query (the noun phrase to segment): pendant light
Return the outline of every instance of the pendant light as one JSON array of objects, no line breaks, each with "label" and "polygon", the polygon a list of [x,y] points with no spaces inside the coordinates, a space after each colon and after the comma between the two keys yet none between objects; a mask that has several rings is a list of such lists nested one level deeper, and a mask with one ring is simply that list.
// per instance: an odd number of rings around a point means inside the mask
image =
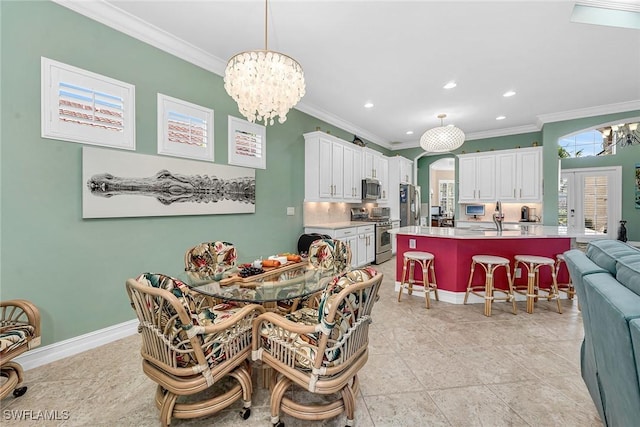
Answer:
[{"label": "pendant light", "polygon": [[279,52],[268,50],[268,0],[265,0],[265,46],[264,50],[245,51],[237,54],[229,60],[225,71],[224,84],[225,90],[237,103],[241,114],[247,118],[250,122],[263,121],[265,125],[273,124],[277,116],[279,123],[285,123],[287,112],[298,103],[305,93],[304,73],[300,64],[292,58]]},{"label": "pendant light", "polygon": [[446,114],[441,114],[437,116],[441,121],[441,126],[427,130],[422,136],[420,140],[420,145],[425,151],[434,153],[447,152],[457,149],[464,143],[465,135],[463,131],[453,125],[443,126],[443,119],[446,118]]}]

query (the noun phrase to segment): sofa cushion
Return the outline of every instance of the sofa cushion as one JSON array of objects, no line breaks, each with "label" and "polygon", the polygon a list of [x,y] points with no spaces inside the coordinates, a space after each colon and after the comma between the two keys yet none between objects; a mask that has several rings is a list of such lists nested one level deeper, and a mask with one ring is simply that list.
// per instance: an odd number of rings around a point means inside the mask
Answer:
[{"label": "sofa cushion", "polygon": [[640,295],[640,255],[638,260],[634,262],[618,262],[617,265],[616,280],[626,287],[631,290],[636,294]]},{"label": "sofa cushion", "polygon": [[616,265],[617,261],[628,257],[632,258],[640,254],[640,250],[632,247],[620,241],[604,239],[602,240],[596,240],[592,241],[588,244],[586,253],[588,258],[601,267],[605,269],[615,276],[616,273]]},{"label": "sofa cushion", "polygon": [[628,326],[631,320],[640,318],[640,297],[616,281],[613,276],[603,273],[597,273],[584,277],[584,285],[588,300],[588,307],[583,306],[589,313],[590,334],[592,339],[600,391],[607,424],[625,426],[637,425],[637,421],[640,417],[640,390],[632,341]]}]

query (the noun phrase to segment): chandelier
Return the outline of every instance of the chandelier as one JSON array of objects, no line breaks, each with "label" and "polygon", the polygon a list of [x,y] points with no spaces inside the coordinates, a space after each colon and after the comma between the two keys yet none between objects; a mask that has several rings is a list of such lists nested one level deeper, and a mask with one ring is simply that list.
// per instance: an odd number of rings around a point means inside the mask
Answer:
[{"label": "chandelier", "polygon": [[420,140],[420,144],[423,149],[428,152],[446,152],[454,150],[460,147],[464,143],[465,135],[463,131],[453,125],[445,126],[443,124],[443,120],[446,116],[446,114],[441,114],[437,116],[441,121],[441,126],[427,130],[422,136]]},{"label": "chandelier", "polygon": [[267,18],[268,0],[265,0],[265,46],[264,50],[245,51],[237,54],[229,60],[225,71],[224,84],[225,90],[237,103],[241,114],[247,118],[250,122],[263,121],[265,125],[272,124],[278,115],[278,122],[283,124],[286,120],[286,114],[305,95],[305,84],[303,70],[299,63],[292,58],[281,53],[268,50],[267,25]]}]

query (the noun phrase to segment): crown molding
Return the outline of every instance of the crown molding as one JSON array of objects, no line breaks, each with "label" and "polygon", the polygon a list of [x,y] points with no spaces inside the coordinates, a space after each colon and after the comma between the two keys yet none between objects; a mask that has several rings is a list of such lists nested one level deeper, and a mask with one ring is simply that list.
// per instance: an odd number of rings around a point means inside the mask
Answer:
[{"label": "crown molding", "polygon": [[389,150],[393,150],[395,148],[391,144],[379,136],[372,133],[338,117],[326,111],[306,104],[300,101],[294,108],[305,113],[338,127],[343,130],[354,134]]},{"label": "crown molding", "polygon": [[544,124],[553,122],[577,119],[588,117],[610,114],[618,113],[636,110],[640,110],[640,100],[635,100],[631,101],[605,105],[567,111],[540,115],[537,116],[537,124],[541,129]]},{"label": "crown molding", "polygon": [[54,2],[73,11],[162,50],[218,75],[223,76],[226,65],[225,61],[183,40],[177,38],[169,33],[154,26],[102,0],[85,1],[69,0],[51,0]]},{"label": "crown molding", "polygon": [[640,12],[640,5],[636,3],[630,3],[619,1],[595,0],[580,0],[576,1],[576,5],[617,10],[635,12]]}]

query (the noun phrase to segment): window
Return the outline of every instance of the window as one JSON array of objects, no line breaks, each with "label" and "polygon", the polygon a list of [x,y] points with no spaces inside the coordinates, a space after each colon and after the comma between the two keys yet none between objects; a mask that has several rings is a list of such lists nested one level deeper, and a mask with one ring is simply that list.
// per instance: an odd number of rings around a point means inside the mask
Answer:
[{"label": "window", "polygon": [[135,150],[135,109],[134,98],[135,86],[46,58],[41,57],[41,66],[42,114],[41,121],[43,138],[48,138],[131,150]]},{"label": "window", "polygon": [[597,156],[615,154],[615,144],[611,141],[599,130],[595,129],[559,139],[559,158]]},{"label": "window", "polygon": [[439,186],[439,203],[441,207],[442,215],[448,217],[452,217],[454,213],[455,205],[455,188],[453,180],[439,180],[438,184]]},{"label": "window", "polygon": [[214,110],[161,94],[158,94],[158,153],[166,155],[210,161],[214,160],[213,126]]}]

